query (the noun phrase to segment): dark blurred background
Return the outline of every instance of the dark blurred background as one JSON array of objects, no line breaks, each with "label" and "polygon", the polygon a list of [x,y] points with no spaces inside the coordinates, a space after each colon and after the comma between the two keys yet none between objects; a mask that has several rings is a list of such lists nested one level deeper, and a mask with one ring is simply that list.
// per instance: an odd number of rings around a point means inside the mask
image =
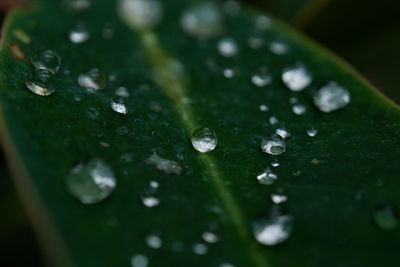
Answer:
[{"label": "dark blurred background", "polygon": [[[395,102],[400,104],[400,88],[397,78],[400,78],[400,1],[384,0],[377,1],[365,0],[242,0],[265,10],[296,28],[333,51],[355,67],[358,71],[387,96]],[[43,266],[44,262],[39,250],[38,245],[15,189],[4,159],[0,150],[0,205],[3,215],[0,221],[0,267]],[[5,15],[12,5],[20,1],[12,0],[0,0],[0,26],[2,23]]]}]

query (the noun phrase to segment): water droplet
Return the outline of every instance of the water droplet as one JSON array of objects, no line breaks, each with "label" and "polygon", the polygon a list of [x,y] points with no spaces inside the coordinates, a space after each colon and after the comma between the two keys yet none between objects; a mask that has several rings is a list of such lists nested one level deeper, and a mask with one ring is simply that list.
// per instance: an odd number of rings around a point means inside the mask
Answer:
[{"label": "water droplet", "polygon": [[278,160],[276,158],[272,160],[271,165],[271,166],[275,168],[278,167],[279,167],[280,164]]},{"label": "water droplet", "polygon": [[315,129],[315,128],[311,128],[307,130],[307,134],[309,137],[313,137],[317,135],[318,134],[318,130]]},{"label": "water droplet", "polygon": [[350,93],[343,87],[339,85],[335,82],[331,82],[321,88],[314,96],[313,100],[315,105],[320,111],[325,112],[331,112],[339,109],[344,107],[350,103]]},{"label": "water droplet", "polygon": [[300,104],[295,104],[294,106],[293,104],[292,110],[294,114],[299,115],[303,115],[306,111],[306,107],[304,105]]},{"label": "water droplet", "polygon": [[160,2],[156,0],[120,0],[119,5],[119,14],[122,20],[126,23],[131,27],[138,30],[142,30],[155,27],[161,21],[163,10],[162,6]]},{"label": "water droplet", "polygon": [[271,125],[275,125],[280,121],[276,118],[278,117],[272,116],[270,117],[269,118],[269,122]]},{"label": "water droplet", "polygon": [[261,143],[261,150],[265,153],[267,153],[273,155],[279,155],[285,152],[286,148],[286,144],[284,139],[280,136],[276,134],[274,134],[270,137],[263,138],[262,142]]},{"label": "water droplet", "polygon": [[199,255],[203,255],[207,254],[208,250],[207,246],[205,244],[197,243],[195,244],[194,244],[192,249],[195,254]]},{"label": "water droplet", "polygon": [[287,53],[289,49],[287,45],[287,44],[284,43],[280,41],[274,41],[270,43],[269,47],[271,52],[277,55],[282,55]]},{"label": "water droplet", "polygon": [[312,76],[308,69],[302,64],[300,63],[290,67],[284,69],[282,73],[282,80],[285,85],[292,91],[296,92],[304,90],[305,88],[311,84],[312,80]]},{"label": "water droplet", "polygon": [[111,109],[118,113],[123,114],[127,114],[128,112],[128,110],[124,100],[122,99],[118,99],[116,100],[112,100],[111,103]]},{"label": "water droplet", "polygon": [[102,34],[103,38],[108,39],[109,39],[113,38],[114,34],[114,30],[112,26],[113,25],[105,25],[102,31]]},{"label": "water droplet", "polygon": [[278,135],[284,139],[285,139],[291,136],[290,132],[284,128],[279,128],[275,130],[275,134],[277,134]]},{"label": "water droplet", "polygon": [[90,36],[89,32],[84,23],[78,23],[74,28],[70,30],[69,35],[69,39],[72,43],[76,44],[80,44],[88,41],[90,37]]},{"label": "water droplet", "polygon": [[270,185],[274,183],[277,179],[279,177],[268,168],[262,172],[257,175],[257,180],[259,184]]},{"label": "water droplet", "polygon": [[399,215],[398,211],[394,206],[387,204],[380,204],[374,209],[373,214],[373,220],[374,222],[381,230],[388,231],[394,230],[397,227],[399,223]]},{"label": "water droplet", "polygon": [[227,68],[223,70],[223,73],[224,77],[229,79],[234,77],[234,73],[235,74],[233,70],[229,68]]},{"label": "water droplet", "polygon": [[158,249],[162,247],[162,240],[159,236],[153,235],[148,235],[145,239],[146,244],[151,248],[156,249]]},{"label": "water droplet", "polygon": [[181,165],[177,162],[170,160],[165,159],[160,157],[154,153],[154,154],[150,156],[147,160],[147,163],[153,165],[155,168],[168,174],[173,174],[180,175],[183,173],[183,169]]},{"label": "water droplet", "polygon": [[269,29],[272,23],[271,18],[265,15],[258,15],[256,19],[256,28],[259,30],[263,31]]},{"label": "water droplet", "polygon": [[142,197],[142,204],[146,207],[150,208],[158,206],[160,204],[160,200],[158,198],[150,196],[146,196],[148,197]]},{"label": "water droplet", "polygon": [[96,68],[93,68],[87,72],[80,74],[78,78],[78,83],[81,87],[93,90],[101,90],[105,88],[107,80],[106,81],[106,76],[103,72]]},{"label": "water droplet", "polygon": [[231,38],[225,38],[221,40],[218,43],[217,47],[220,54],[221,55],[225,57],[231,57],[235,56],[238,52],[238,48],[235,40]]},{"label": "water droplet", "polygon": [[134,255],[131,259],[131,267],[147,267],[149,262],[148,258],[144,255],[140,254],[136,255]]},{"label": "water droplet", "polygon": [[150,180],[150,187],[154,189],[157,189],[159,187],[159,183],[156,181],[152,180],[151,182]]},{"label": "water droplet", "polygon": [[61,64],[61,60],[60,58],[54,51],[50,50],[45,50],[36,54],[31,61],[32,65],[38,70],[39,70],[43,69],[48,71],[53,74],[55,74],[59,69]]},{"label": "water droplet", "polygon": [[236,0],[226,0],[224,4],[224,11],[225,11],[227,15],[232,16],[236,15],[240,10],[241,8],[240,3]]},{"label": "water droplet", "polygon": [[183,14],[181,18],[181,26],[184,32],[191,36],[199,38],[207,38],[218,35],[222,30],[223,21],[221,13],[219,7],[215,3],[211,2],[202,2],[191,7],[186,10]]},{"label": "water droplet", "polygon": [[75,166],[67,177],[66,182],[68,189],[71,194],[77,198],[84,204],[92,204],[97,203],[102,201],[106,198],[112,193],[116,186],[116,180],[113,172],[111,168],[105,163],[99,159],[94,159],[86,163],[81,163]]},{"label": "water droplet", "polygon": [[251,81],[255,86],[260,87],[264,87],[268,85],[272,82],[272,76],[271,74],[266,67],[261,67],[258,71],[253,74],[251,78]]},{"label": "water droplet", "polygon": [[277,194],[273,193],[269,196],[271,196],[271,199],[274,204],[279,204],[283,203],[287,201],[287,196],[282,194]]},{"label": "water droplet", "polygon": [[126,98],[129,97],[130,94],[129,93],[128,89],[125,87],[118,87],[115,92],[116,95],[120,97]]},{"label": "water droplet", "polygon": [[290,97],[289,100],[290,105],[291,104],[295,104],[298,103],[298,99],[295,97]]},{"label": "water droplet", "polygon": [[259,110],[265,112],[267,112],[269,109],[270,108],[266,105],[264,104],[262,104],[259,106]]},{"label": "water droplet", "polygon": [[281,243],[285,241],[290,237],[293,230],[293,220],[292,216],[288,215],[275,214],[271,214],[268,218],[258,221],[253,227],[253,233],[256,240],[261,244],[269,246],[274,246]]},{"label": "water droplet", "polygon": [[30,75],[28,77],[25,81],[25,84],[28,89],[34,93],[38,95],[44,96],[48,96],[54,92],[54,88],[53,88],[49,86],[49,83],[50,79],[54,76],[49,71],[42,69],[40,70],[36,70]]},{"label": "water droplet", "polygon": [[116,130],[117,134],[120,135],[125,135],[129,133],[129,131],[127,127],[123,126],[119,126]]},{"label": "water droplet", "polygon": [[84,11],[90,8],[92,4],[92,1],[90,0],[63,0],[62,3],[63,7],[67,10],[71,11],[78,12]]},{"label": "water droplet", "polygon": [[202,238],[205,242],[210,243],[215,243],[219,241],[219,237],[214,233],[209,231],[206,231],[202,233]]},{"label": "water droplet", "polygon": [[222,263],[218,266],[221,267],[235,267],[235,266],[229,263]]},{"label": "water droplet", "polygon": [[250,36],[247,40],[247,42],[250,48],[255,49],[260,49],[265,45],[265,41],[261,37],[255,36]]},{"label": "water droplet", "polygon": [[214,131],[208,128],[199,128],[193,133],[191,138],[191,142],[194,148],[198,151],[204,153],[209,152],[215,149],[217,145],[218,142],[217,137]]}]

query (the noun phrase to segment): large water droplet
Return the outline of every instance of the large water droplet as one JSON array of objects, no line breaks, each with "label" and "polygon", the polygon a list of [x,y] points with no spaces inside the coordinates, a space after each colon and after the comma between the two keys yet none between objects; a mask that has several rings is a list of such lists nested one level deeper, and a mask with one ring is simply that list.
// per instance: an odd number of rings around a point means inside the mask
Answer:
[{"label": "large water droplet", "polygon": [[222,31],[222,27],[223,23],[222,16],[218,6],[212,2],[202,2],[191,7],[184,12],[181,18],[181,25],[184,32],[194,37],[201,38],[208,38],[217,35]]},{"label": "large water droplet", "polygon": [[156,249],[158,249],[162,247],[162,240],[159,236],[153,235],[148,235],[145,239],[146,244],[151,248]]},{"label": "large water droplet", "polygon": [[261,220],[254,224],[253,229],[253,233],[256,240],[261,244],[269,246],[274,246],[283,242],[287,240],[290,236],[293,230],[293,220],[292,216],[288,215],[284,215],[272,213],[268,218]]},{"label": "large water droplet", "polygon": [[120,0],[119,5],[119,14],[122,20],[126,23],[131,27],[138,30],[142,30],[156,26],[161,20],[163,11],[162,6],[160,2],[156,0]]},{"label": "large water droplet", "polygon": [[277,180],[278,176],[274,173],[270,170],[272,169],[267,168],[262,172],[257,175],[257,180],[259,184],[270,185],[274,183]]},{"label": "large water droplet", "polygon": [[84,23],[78,23],[74,28],[70,30],[69,34],[69,38],[72,43],[77,44],[83,43],[88,41],[90,36],[90,34],[87,28]]},{"label": "large water droplet", "polygon": [[347,89],[339,85],[335,82],[331,82],[321,88],[314,96],[313,100],[316,107],[323,112],[331,112],[339,109],[344,107],[350,103],[350,94]]},{"label": "large water droplet", "polygon": [[373,212],[373,220],[376,225],[381,229],[385,231],[388,231],[393,230],[398,226],[399,222],[399,215],[398,211],[394,206],[387,204],[381,204],[377,206]]},{"label": "large water droplet", "polygon": [[283,82],[290,90],[295,92],[304,90],[305,88],[311,84],[312,80],[312,76],[311,74],[306,67],[302,64],[297,64],[297,65],[289,67],[284,69],[282,73],[282,80]]},{"label": "large water droplet", "polygon": [[118,113],[123,114],[125,114],[124,115],[128,113],[128,109],[124,100],[122,99],[118,99],[116,100],[112,100],[111,103],[111,109]]},{"label": "large water droplet", "polygon": [[144,255],[140,254],[136,255],[134,255],[131,259],[131,267],[147,267],[149,262],[148,258]]},{"label": "large water droplet", "polygon": [[235,56],[238,52],[238,48],[237,44],[235,40],[231,38],[224,38],[219,41],[217,47],[220,54],[221,55],[225,57],[231,57]]},{"label": "large water droplet", "polygon": [[262,142],[261,143],[261,150],[265,153],[267,153],[273,155],[279,155],[285,152],[286,148],[286,144],[284,139],[280,136],[276,134],[274,134],[270,137],[263,138]]},{"label": "large water droplet", "polygon": [[198,151],[204,153],[209,152],[215,149],[217,145],[218,142],[217,137],[214,131],[208,128],[201,128],[199,129],[198,129],[193,133],[191,138],[191,142],[194,148]]},{"label": "large water droplet", "polygon": [[255,86],[260,87],[264,87],[268,85],[272,82],[272,76],[271,74],[266,67],[261,67],[259,70],[254,73],[251,77],[251,81]]},{"label": "large water droplet", "polygon": [[113,172],[111,168],[105,163],[99,159],[94,159],[86,163],[81,163],[75,166],[67,177],[66,182],[69,192],[78,199],[84,204],[92,204],[100,202],[106,198],[112,193],[116,186],[116,180]]},{"label": "large water droplet", "polygon": [[183,173],[183,169],[181,165],[177,162],[159,157],[159,156],[154,153],[154,154],[150,156],[147,160],[147,163],[153,165],[155,168],[168,174],[174,174],[179,175]]},{"label": "large water droplet", "polygon": [[107,81],[106,76],[103,72],[96,68],[93,68],[87,72],[80,74],[78,78],[78,83],[81,87],[93,90],[101,90],[105,88],[106,84]]},{"label": "large water droplet", "polygon": [[32,65],[38,70],[44,69],[54,74],[59,70],[61,64],[61,60],[60,58],[54,51],[50,50],[45,50],[36,54],[31,61]]},{"label": "large water droplet", "polygon": [[28,77],[25,81],[25,84],[28,89],[34,93],[38,95],[44,96],[48,96],[54,92],[54,88],[53,88],[49,86],[49,82],[53,76],[51,72],[50,72],[46,70],[42,69],[40,70],[36,70],[30,75]]}]

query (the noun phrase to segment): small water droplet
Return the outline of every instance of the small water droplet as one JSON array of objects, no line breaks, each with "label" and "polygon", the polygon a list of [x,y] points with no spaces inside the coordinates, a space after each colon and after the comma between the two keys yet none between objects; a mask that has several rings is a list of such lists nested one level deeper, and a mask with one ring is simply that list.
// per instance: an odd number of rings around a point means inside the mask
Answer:
[{"label": "small water droplet", "polygon": [[223,70],[223,73],[224,77],[229,79],[234,77],[235,74],[233,70],[229,68],[227,68]]},{"label": "small water droplet", "polygon": [[229,263],[223,262],[225,263],[222,263],[218,266],[221,267],[235,267],[235,266]]},{"label": "small water droplet", "polygon": [[67,187],[70,193],[78,199],[84,204],[92,204],[97,203],[102,201],[110,195],[114,190],[116,186],[116,180],[113,172],[111,168],[105,163],[99,159],[94,159],[86,163],[80,163],[73,168],[68,176],[67,175],[66,181]]},{"label": "small water droplet", "polygon": [[279,164],[278,158],[277,160],[276,158],[271,161],[271,166],[275,168],[278,167],[279,167],[280,163]]},{"label": "small water droplet", "polygon": [[112,26],[110,25],[105,25],[103,29],[102,34],[103,38],[108,39],[109,39],[113,38],[114,34],[114,30]]},{"label": "small water droplet", "polygon": [[283,128],[279,128],[275,130],[275,134],[279,135],[281,137],[284,139],[285,139],[291,136],[290,132],[287,129]]},{"label": "small water droplet", "polygon": [[258,15],[256,19],[256,28],[259,30],[264,31],[270,28],[270,27],[272,23],[271,18],[266,15]]},{"label": "small water droplet", "polygon": [[265,112],[267,112],[269,109],[270,108],[266,105],[264,104],[262,104],[259,106],[259,110]]},{"label": "small water droplet", "polygon": [[129,97],[130,94],[129,93],[128,89],[125,87],[118,87],[115,92],[116,95],[120,97],[126,98]]},{"label": "small water droplet", "polygon": [[78,78],[78,83],[81,87],[93,90],[101,90],[105,88],[107,80],[106,81],[106,76],[103,72],[96,68],[93,68],[87,72],[80,74]]},{"label": "small water droplet", "polygon": [[292,110],[294,114],[299,115],[303,115],[306,111],[306,107],[304,105],[300,104],[295,104],[294,106],[293,104]]},{"label": "small water droplet", "polygon": [[32,65],[38,70],[44,69],[54,74],[59,70],[61,64],[61,60],[60,58],[54,51],[50,50],[45,50],[36,54],[31,61]]},{"label": "small water droplet", "polygon": [[331,82],[319,89],[319,91],[315,94],[313,99],[315,105],[320,111],[325,112],[331,112],[337,110],[346,106],[350,103],[350,94],[347,89],[339,85],[335,82]]},{"label": "small water droplet", "polygon": [[278,213],[273,213],[267,218],[259,221],[253,225],[253,233],[255,238],[260,244],[270,246],[274,246],[279,244],[285,241],[290,237],[293,230],[293,220],[292,216],[288,215],[282,215]]},{"label": "small water droplet", "polygon": [[38,95],[44,96],[48,96],[52,94],[55,91],[54,88],[49,86],[49,82],[53,76],[51,72],[50,72],[46,70],[42,69],[40,70],[34,70],[32,74],[28,76],[29,77],[25,80],[25,84],[28,89],[34,93]]},{"label": "small water droplet", "polygon": [[122,99],[118,99],[116,100],[112,100],[111,103],[111,109],[118,113],[123,114],[125,114],[124,115],[128,113],[128,109],[126,105],[124,100]]},{"label": "small water droplet", "polygon": [[75,12],[79,12],[84,11],[88,9],[92,6],[92,1],[90,0],[63,0],[62,3],[63,7],[67,10]]},{"label": "small water droplet", "polygon": [[156,181],[152,180],[151,182],[150,180],[150,187],[154,189],[157,189],[159,187],[159,183]]},{"label": "small water droplet", "polygon": [[183,169],[181,165],[177,162],[170,160],[165,159],[160,157],[154,153],[154,154],[150,156],[147,160],[147,163],[150,164],[155,167],[155,168],[168,174],[173,174],[180,175],[183,173]]},{"label": "small water droplet", "polygon": [[287,196],[282,194],[278,194],[272,193],[270,196],[273,203],[275,204],[279,204],[283,203],[287,201]]},{"label": "small water droplet", "polygon": [[144,197],[140,198],[142,199],[142,204],[146,207],[150,208],[158,206],[160,204],[160,200],[158,198],[150,196],[146,196],[148,197]]},{"label": "small water droplet", "polygon": [[88,41],[90,37],[90,34],[85,24],[81,23],[78,23],[74,28],[70,30],[69,35],[69,39],[72,43],[76,44],[80,44]]},{"label": "small water droplet", "polygon": [[159,236],[153,235],[148,235],[145,239],[146,244],[151,248],[156,249],[158,249],[162,247],[162,240]]},{"label": "small water droplet", "polygon": [[183,14],[181,18],[181,26],[184,32],[191,36],[199,38],[207,38],[218,35],[222,30],[223,21],[221,13],[219,7],[215,3],[211,2],[202,2],[191,7],[186,10]]},{"label": "small water droplet", "polygon": [[127,127],[123,126],[119,126],[116,130],[117,134],[123,136],[121,135],[125,135],[129,133],[129,131]]},{"label": "small water droplet", "polygon": [[161,20],[163,14],[163,10],[161,2],[154,0],[119,0],[119,14],[123,21],[133,28],[138,30],[142,30],[155,27]]},{"label": "small water droplet", "polygon": [[399,213],[397,209],[393,206],[389,204],[380,204],[374,209],[373,214],[373,220],[374,222],[381,230],[388,231],[394,230],[398,225],[399,223]]},{"label": "small water droplet", "polygon": [[304,90],[305,88],[311,84],[312,80],[312,76],[308,69],[303,65],[303,64],[299,63],[294,66],[289,67],[284,69],[282,73],[282,80],[285,85],[292,91],[296,92]]},{"label": "small water droplet", "polygon": [[139,254],[135,255],[131,258],[131,267],[147,267],[149,262],[148,258],[145,255]]},{"label": "small water droplet", "polygon": [[205,244],[197,243],[195,244],[194,244],[192,249],[195,254],[199,255],[203,255],[207,254],[208,250],[207,246]]},{"label": "small water droplet", "polygon": [[255,49],[261,49],[265,44],[265,40],[258,36],[250,36],[249,38],[248,36],[247,42],[250,48]]},{"label": "small water droplet", "polygon": [[235,40],[231,38],[222,38],[218,43],[217,47],[220,54],[221,55],[225,57],[234,57],[238,52],[238,47]]},{"label": "small water droplet", "polygon": [[279,177],[268,168],[262,172],[257,175],[257,180],[259,184],[270,185],[274,183],[277,179]]},{"label": "small water droplet", "polygon": [[267,153],[273,155],[279,155],[285,152],[286,148],[286,144],[284,139],[280,136],[276,134],[274,134],[270,137],[264,137],[261,143],[261,150],[265,153]]},{"label": "small water droplet", "polygon": [[199,128],[193,133],[191,138],[191,142],[194,148],[198,151],[204,153],[209,152],[215,149],[217,145],[218,141],[217,137],[214,131],[208,128]]},{"label": "small water droplet", "polygon": [[280,121],[276,118],[278,117],[272,116],[270,117],[269,118],[269,122],[271,125],[275,125]]},{"label": "small water droplet", "polygon": [[289,49],[289,47],[284,43],[280,41],[274,41],[270,43],[269,48],[271,52],[277,55],[283,55],[287,53]]},{"label": "small water droplet", "polygon": [[264,87],[268,85],[272,82],[272,76],[271,74],[266,67],[261,67],[260,69],[253,74],[251,78],[251,82],[256,86],[259,87]]},{"label": "small water droplet", "polygon": [[214,233],[209,231],[206,231],[202,233],[202,238],[205,242],[210,243],[215,243],[219,241],[219,237]]},{"label": "small water droplet", "polygon": [[314,128],[311,128],[307,130],[307,134],[309,137],[313,137],[317,135],[318,134],[318,130]]}]

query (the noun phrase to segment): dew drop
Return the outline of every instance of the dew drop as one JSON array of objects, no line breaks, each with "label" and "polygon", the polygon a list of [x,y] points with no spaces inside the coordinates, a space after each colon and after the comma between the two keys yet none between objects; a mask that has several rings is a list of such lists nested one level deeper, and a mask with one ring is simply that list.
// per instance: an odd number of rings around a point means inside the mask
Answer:
[{"label": "dew drop", "polygon": [[257,180],[259,184],[267,185],[271,185],[272,184],[277,180],[278,176],[274,173],[268,168],[262,172],[257,175]]},{"label": "dew drop", "polygon": [[155,27],[161,20],[163,14],[163,10],[162,6],[160,2],[156,0],[119,0],[119,14],[122,20],[131,27],[138,30],[142,30]]},{"label": "dew drop", "polygon": [[256,28],[259,30],[264,31],[270,28],[270,27],[272,23],[271,18],[265,15],[258,15],[256,19]]},{"label": "dew drop", "polygon": [[286,144],[284,139],[280,136],[276,134],[274,134],[270,137],[264,137],[261,143],[261,150],[265,153],[267,153],[273,155],[279,155],[285,152],[286,148]]},{"label": "dew drop", "polygon": [[305,88],[311,84],[312,80],[312,76],[308,69],[302,64],[298,64],[284,69],[282,73],[282,80],[285,85],[292,91],[296,92],[304,90]]},{"label": "dew drop", "polygon": [[208,250],[207,246],[205,244],[197,243],[195,244],[194,244],[192,249],[195,254],[199,255],[203,255],[207,254]]},{"label": "dew drop", "polygon": [[399,215],[398,211],[394,206],[387,204],[380,204],[374,209],[373,214],[373,220],[374,222],[381,230],[388,231],[394,230],[398,225],[399,223]]},{"label": "dew drop", "polygon": [[279,204],[283,203],[287,201],[287,196],[282,194],[278,194],[272,193],[270,196],[273,203],[275,204]]},{"label": "dew drop", "polygon": [[180,175],[183,173],[183,169],[181,165],[177,162],[159,157],[159,156],[154,153],[154,154],[149,157],[146,162],[151,165],[155,167],[155,168],[168,174],[173,174]]},{"label": "dew drop", "polygon": [[223,25],[223,21],[221,13],[219,7],[215,3],[211,2],[202,2],[191,7],[186,10],[183,14],[181,18],[181,26],[184,32],[189,35],[198,38],[207,38],[215,36],[222,32]]},{"label": "dew drop", "polygon": [[115,92],[116,95],[120,97],[126,98],[129,97],[130,94],[129,93],[128,89],[125,87],[118,87]]},{"label": "dew drop", "polygon": [[238,48],[237,44],[235,40],[231,38],[222,38],[218,43],[217,47],[220,54],[221,55],[225,57],[234,57],[238,52]]},{"label": "dew drop", "polygon": [[158,206],[160,204],[160,200],[158,198],[150,196],[146,196],[148,197],[142,197],[142,204],[146,207],[150,208]]},{"label": "dew drop", "polygon": [[145,255],[139,254],[135,255],[131,258],[131,267],[147,267],[149,262],[148,258]]},{"label": "dew drop", "polygon": [[259,106],[259,110],[265,112],[267,112],[269,109],[270,108],[266,105],[264,104],[262,104]]},{"label": "dew drop", "polygon": [[279,162],[276,158],[272,160],[271,165],[271,166],[275,168],[280,166],[280,163]]},{"label": "dew drop", "polygon": [[191,138],[191,142],[194,148],[198,151],[202,153],[210,152],[216,148],[218,141],[217,137],[214,131],[208,128],[199,128],[193,133]]},{"label": "dew drop", "polygon": [[318,134],[318,130],[315,129],[315,128],[311,128],[306,131],[308,132],[306,132],[309,137],[314,137]]},{"label": "dew drop", "polygon": [[124,100],[122,99],[118,99],[116,100],[112,100],[111,103],[111,109],[118,113],[123,114],[125,114],[124,115],[128,113],[128,109],[126,105]]},{"label": "dew drop", "polygon": [[219,241],[219,237],[214,233],[209,231],[206,231],[202,233],[202,238],[205,242],[213,244],[213,243],[217,243]]},{"label": "dew drop", "polygon": [[223,262],[225,263],[222,263],[218,266],[221,267],[235,267],[235,266],[229,263]]},{"label": "dew drop", "polygon": [[103,72],[96,68],[93,68],[87,72],[83,73],[78,76],[78,83],[81,87],[86,88],[92,90],[101,90],[105,88],[107,82],[106,77],[106,76]]},{"label": "dew drop", "polygon": [[233,70],[229,68],[227,68],[223,70],[223,73],[224,77],[229,79],[234,77],[235,74]]},{"label": "dew drop", "polygon": [[269,117],[269,123],[272,125],[276,125],[279,121],[277,117],[273,116]]},{"label": "dew drop", "polygon": [[287,45],[287,44],[284,43],[280,41],[274,41],[270,43],[269,48],[271,52],[277,55],[283,55],[287,53],[289,49]]},{"label": "dew drop", "polygon": [[250,36],[247,40],[247,42],[250,48],[255,49],[260,49],[265,45],[265,41],[261,37],[255,36]]},{"label": "dew drop", "polygon": [[306,107],[304,105],[300,104],[295,104],[294,106],[293,104],[292,110],[294,114],[299,115],[303,115],[306,111]]},{"label": "dew drop", "polygon": [[268,246],[274,246],[279,244],[285,241],[290,237],[293,230],[293,220],[292,216],[288,215],[284,215],[272,213],[268,218],[259,221],[253,225],[253,233],[255,238],[260,244]]},{"label": "dew drop", "polygon": [[51,73],[54,74],[59,70],[61,64],[61,60],[60,58],[54,51],[50,50],[45,50],[36,54],[31,61],[32,65],[38,70],[46,70]]},{"label": "dew drop", "polygon": [[285,139],[291,136],[290,132],[284,128],[279,128],[275,130],[275,134],[277,134],[278,135],[284,139]]},{"label": "dew drop", "polygon": [[85,24],[81,23],[78,23],[74,28],[70,30],[69,35],[69,40],[73,43],[75,44],[79,44],[87,42],[89,40],[90,36],[88,29],[86,28]]},{"label": "dew drop", "polygon": [[151,248],[156,249],[158,249],[162,247],[162,240],[159,236],[153,235],[148,235],[145,239],[146,244]]},{"label": "dew drop", "polygon": [[272,82],[272,76],[271,74],[266,67],[261,67],[259,70],[254,73],[251,77],[251,81],[255,86],[260,87],[264,87],[268,85]]},{"label": "dew drop", "polygon": [[42,69],[39,70],[34,70],[33,73],[26,78],[25,83],[26,86],[29,90],[38,95],[44,96],[48,96],[55,92],[55,89],[49,86],[49,82],[53,76],[52,73],[46,70]]},{"label": "dew drop", "polygon": [[331,112],[342,108],[346,106],[350,103],[350,93],[343,87],[339,85],[335,82],[331,82],[319,89],[319,91],[315,94],[313,99],[315,105],[320,111],[325,112]]},{"label": "dew drop", "polygon": [[78,199],[84,204],[92,204],[97,203],[102,201],[106,198],[112,193],[116,186],[116,180],[113,172],[111,168],[105,163],[99,159],[94,159],[86,163],[80,163],[74,167],[70,172],[66,179],[67,187],[70,193]]}]

